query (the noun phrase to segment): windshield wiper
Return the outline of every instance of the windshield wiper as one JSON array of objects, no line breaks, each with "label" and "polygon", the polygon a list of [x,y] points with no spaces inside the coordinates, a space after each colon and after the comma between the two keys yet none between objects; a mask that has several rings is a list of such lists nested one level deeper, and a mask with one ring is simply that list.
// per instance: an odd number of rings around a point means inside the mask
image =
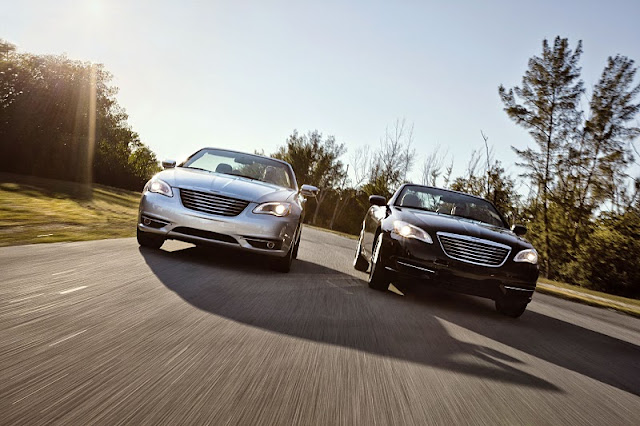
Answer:
[{"label": "windshield wiper", "polygon": [[211,173],[211,171],[203,168],[194,167],[186,166],[179,166],[182,168],[186,168],[190,169],[197,170],[205,171]]},{"label": "windshield wiper", "polygon": [[252,180],[260,180],[256,178],[246,175],[239,174],[233,173],[223,173],[221,174],[226,174],[232,176],[241,177],[246,178]]}]

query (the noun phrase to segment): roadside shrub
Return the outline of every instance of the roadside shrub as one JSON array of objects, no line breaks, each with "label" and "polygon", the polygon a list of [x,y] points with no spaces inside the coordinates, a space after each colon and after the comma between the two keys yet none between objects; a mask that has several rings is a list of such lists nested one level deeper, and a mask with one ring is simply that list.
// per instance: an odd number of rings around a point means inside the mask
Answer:
[{"label": "roadside shrub", "polygon": [[640,299],[640,238],[640,217],[636,211],[630,211],[622,215],[611,215],[600,219],[592,234],[581,245],[576,255],[576,260],[569,265],[568,272],[573,277],[572,281],[583,287],[627,297]]}]

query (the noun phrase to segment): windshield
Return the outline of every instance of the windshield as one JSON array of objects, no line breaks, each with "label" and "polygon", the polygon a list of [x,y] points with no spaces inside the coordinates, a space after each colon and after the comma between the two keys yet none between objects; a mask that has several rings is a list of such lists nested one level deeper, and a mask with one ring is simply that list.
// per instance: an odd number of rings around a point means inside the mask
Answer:
[{"label": "windshield", "polygon": [[434,188],[419,186],[406,186],[399,195],[395,202],[396,206],[415,208],[436,213],[461,217],[481,222],[500,227],[507,227],[501,216],[491,203],[482,199],[454,192]]},{"label": "windshield", "polygon": [[198,169],[218,173],[239,176],[272,184],[291,189],[295,189],[295,182],[290,168],[285,164],[271,159],[249,154],[213,149],[203,149],[193,155],[179,167]]}]

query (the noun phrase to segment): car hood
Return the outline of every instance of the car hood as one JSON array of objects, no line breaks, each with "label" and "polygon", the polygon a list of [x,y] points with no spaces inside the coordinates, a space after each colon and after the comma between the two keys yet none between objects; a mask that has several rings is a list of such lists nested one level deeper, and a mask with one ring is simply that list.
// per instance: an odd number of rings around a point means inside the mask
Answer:
[{"label": "car hood", "polygon": [[292,189],[288,189],[275,185],[242,177],[211,172],[181,168],[175,168],[160,172],[156,177],[166,182],[173,187],[205,191],[253,202],[258,203],[272,201],[285,201],[292,197],[296,192]]},{"label": "car hood", "polygon": [[434,237],[436,232],[445,232],[464,235],[506,244],[513,247],[517,247],[532,248],[532,245],[525,239],[514,234],[511,230],[464,218],[436,213],[407,208],[396,209],[399,219],[418,226],[428,232]]}]

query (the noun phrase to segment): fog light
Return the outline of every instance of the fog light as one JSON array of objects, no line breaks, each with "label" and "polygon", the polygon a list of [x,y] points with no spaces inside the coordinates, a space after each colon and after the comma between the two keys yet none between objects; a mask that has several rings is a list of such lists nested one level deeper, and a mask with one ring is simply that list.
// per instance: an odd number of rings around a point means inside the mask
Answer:
[{"label": "fog light", "polygon": [[150,219],[146,218],[144,218],[143,221],[144,225],[149,226],[151,223]]},{"label": "fog light", "polygon": [[273,249],[275,247],[275,243],[271,242],[267,242],[266,246],[268,247],[266,248]]}]

